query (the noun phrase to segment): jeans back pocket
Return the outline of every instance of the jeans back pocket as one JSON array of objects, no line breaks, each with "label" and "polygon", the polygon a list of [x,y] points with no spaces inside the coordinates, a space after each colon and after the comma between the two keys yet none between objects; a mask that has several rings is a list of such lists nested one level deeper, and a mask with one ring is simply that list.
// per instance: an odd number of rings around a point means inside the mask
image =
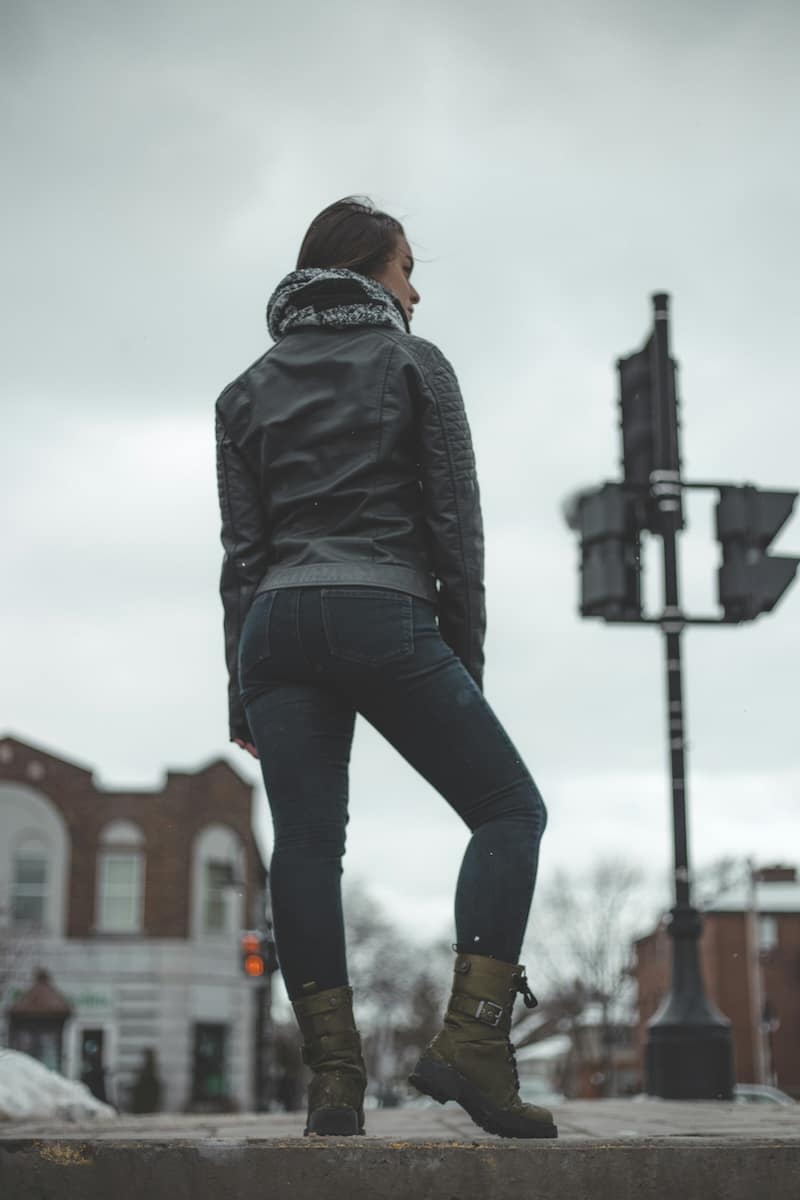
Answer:
[{"label": "jeans back pocket", "polygon": [[321,606],[323,626],[328,649],[332,657],[357,664],[376,666],[414,654],[414,629],[412,595],[389,589],[341,586],[322,589]]}]

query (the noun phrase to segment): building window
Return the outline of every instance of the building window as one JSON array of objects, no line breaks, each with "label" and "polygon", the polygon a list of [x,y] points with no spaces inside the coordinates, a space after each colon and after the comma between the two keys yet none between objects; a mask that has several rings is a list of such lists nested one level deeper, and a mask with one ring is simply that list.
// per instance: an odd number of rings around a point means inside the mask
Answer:
[{"label": "building window", "polygon": [[140,860],[138,855],[105,852],[102,856],[101,861],[99,926],[101,930],[112,932],[137,932],[140,928]]},{"label": "building window", "polygon": [[773,950],[777,947],[778,941],[778,923],[776,917],[768,915],[760,915],[758,921],[758,945],[759,951],[765,953]]},{"label": "building window", "polygon": [[228,932],[226,888],[231,885],[232,877],[231,865],[226,862],[207,860],[204,865],[205,869],[204,890],[204,932],[211,934]]},{"label": "building window", "polygon": [[20,849],[14,857],[11,905],[12,925],[40,930],[44,927],[47,902],[47,858],[43,851],[36,849]]},{"label": "building window", "polygon": [[142,926],[142,913],[144,866],[143,836],[136,826],[127,821],[115,821],[105,828],[101,838],[98,866],[98,890],[97,927],[100,932],[127,933],[139,933]]},{"label": "building window", "polygon": [[198,831],[192,847],[192,880],[190,926],[193,937],[201,939],[228,938],[243,927],[245,883],[244,854],[241,840],[234,830],[221,824],[209,824]]}]

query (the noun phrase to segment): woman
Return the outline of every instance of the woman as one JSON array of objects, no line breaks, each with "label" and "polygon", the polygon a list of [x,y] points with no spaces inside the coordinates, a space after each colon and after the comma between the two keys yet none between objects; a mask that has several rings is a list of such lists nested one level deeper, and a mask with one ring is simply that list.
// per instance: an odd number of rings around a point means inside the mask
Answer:
[{"label": "woman", "polygon": [[306,1134],[363,1134],[366,1077],[347,974],[340,885],[347,818],[349,756],[357,711],[450,803],[471,831],[455,896],[456,962],[444,1027],[423,1053],[409,1081],[439,1101],[456,1100],[484,1130],[510,1137],[556,1137],[551,1113],[521,1102],[509,1030],[516,993],[535,1005],[519,957],[533,892],[546,809],[534,782],[482,692],[485,628],[483,527],[471,434],[453,368],[435,345],[409,332],[419,294],[411,280],[414,258],[399,221],[350,196],[324,209],[307,230],[295,269],[282,279],[269,300],[266,320],[275,345],[223,391],[216,405],[217,465],[224,557],[221,580],[229,686],[231,740],[259,758],[275,830],[270,882],[277,955],[303,1038],[303,1059],[312,1070]]}]

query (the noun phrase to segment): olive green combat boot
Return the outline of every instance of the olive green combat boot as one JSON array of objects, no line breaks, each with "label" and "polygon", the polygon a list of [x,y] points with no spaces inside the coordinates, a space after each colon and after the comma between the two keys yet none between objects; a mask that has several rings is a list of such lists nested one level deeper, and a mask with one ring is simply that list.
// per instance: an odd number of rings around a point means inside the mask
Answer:
[{"label": "olive green combat boot", "polygon": [[519,1096],[519,1080],[513,1046],[509,1039],[512,1012],[517,993],[523,994],[526,1007],[533,1008],[537,1003],[528,985],[524,966],[505,963],[486,956],[458,954],[454,968],[453,987],[442,1031],[429,1043],[408,1079],[412,1085],[442,1103],[453,1099],[487,1132],[505,1137],[536,1138],[556,1138],[558,1130],[548,1109],[524,1103]]},{"label": "olive green combat boot", "polygon": [[348,1135],[364,1133],[363,1099],[367,1080],[360,1039],[354,1020],[352,1006],[353,989],[347,986],[319,991],[316,982],[303,985],[304,995],[293,1002],[293,1009],[303,1037],[302,1058],[313,1073],[308,1092],[308,1117],[304,1134]]}]

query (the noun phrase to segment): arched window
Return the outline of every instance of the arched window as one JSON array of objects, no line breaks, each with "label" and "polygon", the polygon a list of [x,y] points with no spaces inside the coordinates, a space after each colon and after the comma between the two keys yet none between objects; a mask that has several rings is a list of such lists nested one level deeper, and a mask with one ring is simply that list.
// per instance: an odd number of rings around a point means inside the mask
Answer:
[{"label": "arched window", "polygon": [[0,927],[11,926],[20,934],[63,936],[68,908],[67,870],[70,854],[70,839],[66,823],[59,810],[46,794],[26,783],[0,781]]},{"label": "arched window", "polygon": [[239,837],[233,830],[220,824],[205,826],[195,840],[193,858],[193,884],[192,925],[195,936],[203,938],[228,937],[238,931],[241,926],[243,911],[243,848]]},{"label": "arched window", "polygon": [[204,884],[203,931],[210,935],[228,933],[228,906],[226,896],[227,889],[235,884],[230,862],[209,860],[205,861],[204,867],[205,873]]},{"label": "arched window", "polygon": [[44,930],[48,905],[49,871],[47,848],[39,838],[28,838],[16,847],[12,861],[11,920],[13,926],[37,931]]},{"label": "arched window", "polygon": [[101,835],[98,859],[98,895],[96,928],[100,932],[123,933],[136,933],[141,931],[143,910],[144,852],[144,838],[138,827],[130,821],[116,820],[106,826]]}]

